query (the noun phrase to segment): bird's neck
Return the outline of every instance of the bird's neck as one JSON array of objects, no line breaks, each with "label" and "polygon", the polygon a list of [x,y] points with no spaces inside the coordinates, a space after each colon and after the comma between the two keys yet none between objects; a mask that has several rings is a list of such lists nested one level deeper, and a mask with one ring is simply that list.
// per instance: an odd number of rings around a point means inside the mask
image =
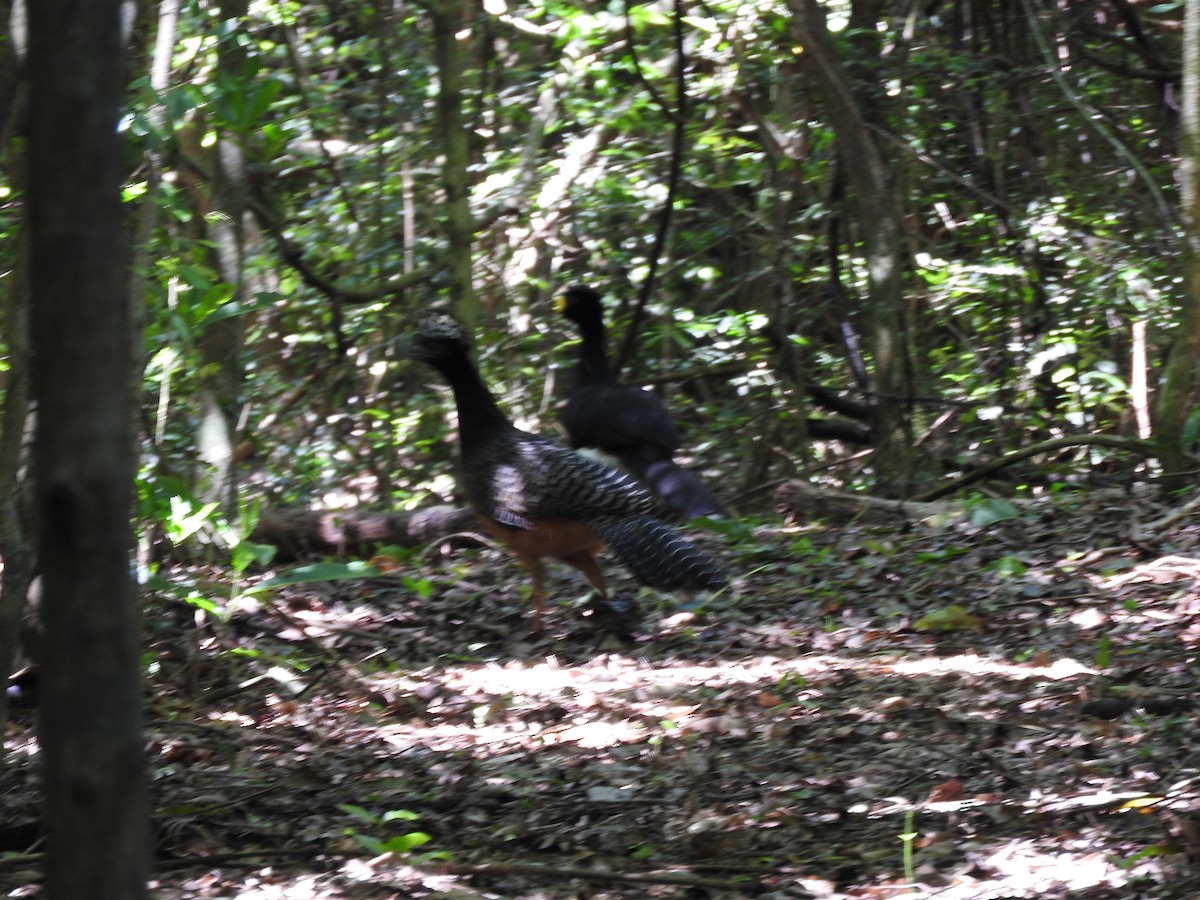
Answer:
[{"label": "bird's neck", "polygon": [[582,345],[579,360],[576,366],[577,383],[581,385],[610,383],[615,379],[608,362],[606,333],[602,322],[598,320],[579,322]]},{"label": "bird's neck", "polygon": [[482,380],[473,362],[469,358],[462,357],[437,362],[434,367],[444,376],[454,394],[459,422],[460,439],[465,447],[472,442],[473,437],[498,426],[512,428],[511,424]]}]

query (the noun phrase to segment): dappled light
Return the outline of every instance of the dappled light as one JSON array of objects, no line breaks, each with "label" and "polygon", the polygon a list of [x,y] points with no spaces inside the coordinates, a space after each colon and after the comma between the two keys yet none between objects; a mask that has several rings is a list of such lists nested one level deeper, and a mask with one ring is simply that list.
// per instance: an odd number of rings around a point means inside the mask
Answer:
[{"label": "dappled light", "polygon": [[691,2],[184,0],[24,0],[0,15],[0,667],[7,681],[0,697],[0,897],[78,900],[154,900],[762,898],[1184,900],[1200,896],[1200,728],[1195,689],[1200,630],[1200,252],[1200,2],[756,0]]},{"label": "dappled light", "polygon": [[[1089,533],[1106,534],[1105,519],[1065,498],[983,529],[966,526],[753,528],[736,540],[704,533],[704,545],[740,573],[728,594],[696,605],[641,591],[646,631],[631,643],[596,627],[584,602],[563,600],[547,608],[547,636],[531,637],[517,566],[496,550],[461,549],[424,557],[426,589],[400,575],[292,584],[243,596],[196,656],[166,632],[157,639],[158,685],[194,683],[197,692],[161,692],[153,703],[151,759],[157,803],[167,818],[162,896],[204,896],[232,883],[284,897],[352,895],[356,884],[415,894],[473,884],[486,895],[529,896],[548,880],[589,886],[594,896],[672,896],[678,890],[801,891],[813,896],[1065,897],[1086,889],[1116,898],[1176,874],[1172,847],[1190,847],[1186,824],[1195,813],[1195,735],[1181,617],[1200,596],[1194,558],[1185,552],[1124,565],[1119,557],[1078,564]],[[569,569],[551,568],[552,586],[562,598],[580,595],[584,585]],[[204,877],[165,874],[197,853],[215,855]],[[290,851],[306,845],[319,872],[270,851],[287,831]],[[971,617],[917,621],[950,604],[962,606]],[[637,592],[631,578],[615,575],[615,592]],[[1179,531],[1179,545],[1200,545],[1200,532]],[[171,725],[187,709],[193,725]],[[1104,632],[1083,612],[1102,615]]]}]

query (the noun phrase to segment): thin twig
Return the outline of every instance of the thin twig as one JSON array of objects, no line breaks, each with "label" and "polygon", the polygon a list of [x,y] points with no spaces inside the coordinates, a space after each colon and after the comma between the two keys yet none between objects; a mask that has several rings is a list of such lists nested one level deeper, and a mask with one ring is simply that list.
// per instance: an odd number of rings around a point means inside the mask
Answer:
[{"label": "thin twig", "polygon": [[681,874],[653,873],[631,873],[575,867],[548,866],[520,863],[474,865],[446,864],[441,868],[448,874],[468,876],[477,875],[521,875],[559,879],[570,878],[636,884],[654,884],[711,889],[743,893],[763,890],[763,885],[759,882],[747,879],[717,879]]}]

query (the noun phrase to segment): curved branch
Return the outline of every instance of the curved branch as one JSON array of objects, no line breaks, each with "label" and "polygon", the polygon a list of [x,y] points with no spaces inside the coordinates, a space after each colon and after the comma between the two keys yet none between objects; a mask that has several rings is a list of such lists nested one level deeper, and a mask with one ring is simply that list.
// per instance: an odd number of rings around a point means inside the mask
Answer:
[{"label": "curved branch", "polygon": [[[294,270],[305,284],[332,301],[352,305],[361,305],[399,294],[417,284],[428,280],[429,272],[425,269],[408,273],[379,287],[366,290],[356,290],[338,285],[317,271],[316,266],[306,258],[304,250],[285,235],[283,224],[263,188],[264,177],[260,173],[248,183],[249,192],[246,198],[247,209],[253,214],[260,227],[271,240],[280,258]],[[180,151],[179,160],[207,183],[212,181],[213,173],[204,163],[185,151]]]},{"label": "curved branch", "polygon": [[[653,246],[649,255],[647,276],[642,286],[625,334],[625,339],[615,362],[615,372],[620,373],[636,348],[639,328],[646,304],[654,288],[659,263],[670,227],[682,164],[683,145],[688,107],[686,90],[685,69],[686,56],[683,41],[683,19],[682,0],[675,0],[673,27],[676,56],[676,109],[671,116],[674,122],[667,192]],[[631,53],[635,52],[630,34]],[[628,0],[625,7],[628,15]]]},{"label": "curved branch", "polygon": [[1148,458],[1157,456],[1157,449],[1153,443],[1139,439],[1112,435],[1080,435],[1052,439],[1035,444],[999,458],[919,496],[918,501],[932,501],[956,492],[962,488],[1006,467],[1040,454],[1076,446],[1102,446],[1134,453]]}]

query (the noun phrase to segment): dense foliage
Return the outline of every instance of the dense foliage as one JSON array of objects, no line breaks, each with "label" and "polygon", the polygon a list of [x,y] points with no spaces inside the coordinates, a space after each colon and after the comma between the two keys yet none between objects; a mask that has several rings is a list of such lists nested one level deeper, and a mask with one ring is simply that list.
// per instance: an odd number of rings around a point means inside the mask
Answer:
[{"label": "dense foliage", "polygon": [[[696,449],[713,470],[744,459],[745,492],[815,456],[840,455],[837,444],[809,445],[803,425],[812,387],[819,407],[849,412],[870,404],[870,347],[864,347],[864,267],[839,152],[808,82],[784,4],[711,4],[695,7],[490,4],[456,12],[468,133],[475,282],[483,311],[482,366],[516,413],[548,427],[554,381],[540,374],[569,357],[547,301],[562,284],[586,279],[606,290],[619,321],[655,269],[637,372],[686,371]],[[158,397],[156,432],[167,457],[193,443],[189,405],[198,334],[215,319],[237,313],[246,335],[237,422],[261,473],[289,500],[350,483],[358,496],[404,499],[428,480],[404,455],[437,439],[439,428],[414,415],[423,375],[392,367],[388,343],[413,312],[447,287],[435,68],[426,13],[365,5],[264,4],[233,20],[212,4],[185,4],[168,87],[159,97],[138,81],[128,124],[135,148],[164,154],[164,181],[136,199],[164,210],[152,246],[149,385]],[[900,20],[864,4],[827,6],[829,30],[892,174],[908,255],[906,341],[913,367],[914,423],[946,468],[1059,433],[1132,430],[1130,335],[1136,323],[1151,324],[1150,366],[1170,338],[1177,266],[1172,169],[1178,147],[1173,99],[1179,5],[1068,8],[1023,4],[938,4]],[[217,271],[203,220],[223,215],[204,200],[216,152],[230,142],[246,155],[248,289],[243,297]],[[670,196],[672,207],[666,244],[654,244]],[[235,71],[217,62],[235,53]]]},{"label": "dense foliage", "polygon": [[[461,79],[483,370],[519,419],[549,429],[569,334],[551,315],[549,299],[567,282],[592,281],[609,296],[620,335],[642,290],[650,300],[628,368],[675,391],[693,452],[710,472],[737,471],[726,498],[736,509],[763,506],[762,485],[814,462],[821,476],[849,484],[870,483],[870,467],[826,465],[871,442],[872,346],[866,337],[867,269],[839,149],[792,24],[797,2],[616,5],[538,2],[396,6],[370,3],[232,2],[184,2],[177,24],[146,5],[128,106],[130,216],[145,224],[146,359],[144,495],[152,518],[167,518],[170,497],[205,495],[192,464],[212,394],[230,431],[238,469],[280,501],[420,503],[431,489],[448,494],[441,412],[425,398],[424,373],[396,364],[392,344],[417,310],[450,289],[439,87],[450,74],[433,53],[433,12],[456,23],[456,77]],[[917,492],[971,464],[1048,437],[1091,432],[1136,434],[1137,376],[1150,382],[1171,338],[1179,273],[1173,173],[1177,155],[1178,41],[1183,4],[974,3],[890,4],[859,1],[823,4],[834,49],[886,163],[903,234],[906,295],[901,341],[910,367],[909,426],[937,463],[907,488]],[[16,233],[22,200],[20,180],[5,179],[5,233]],[[1111,458],[1094,450],[1059,462],[1087,467]],[[236,242],[236,275],[220,252]],[[1133,345],[1148,326],[1145,364]],[[2,241],[9,268],[18,244]]]}]

